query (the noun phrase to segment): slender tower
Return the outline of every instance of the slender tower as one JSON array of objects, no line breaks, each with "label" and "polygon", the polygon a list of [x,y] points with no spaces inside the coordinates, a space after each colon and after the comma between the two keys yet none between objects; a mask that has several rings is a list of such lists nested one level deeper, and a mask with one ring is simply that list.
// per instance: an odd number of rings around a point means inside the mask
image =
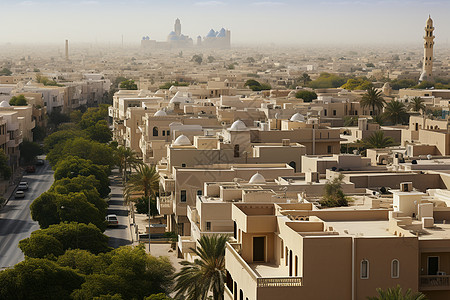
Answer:
[{"label": "slender tower", "polygon": [[177,18],[174,25],[174,30],[177,36],[180,36],[181,34],[181,23],[179,19]]},{"label": "slender tower", "polygon": [[431,81],[433,80],[432,76],[433,56],[434,40],[435,36],[433,34],[434,29],[432,20],[430,15],[426,23],[424,41],[424,50],[423,69],[422,73],[420,77],[419,81]]},{"label": "slender tower", "polygon": [[65,40],[65,58],[68,62],[69,58],[69,41],[67,40]]}]

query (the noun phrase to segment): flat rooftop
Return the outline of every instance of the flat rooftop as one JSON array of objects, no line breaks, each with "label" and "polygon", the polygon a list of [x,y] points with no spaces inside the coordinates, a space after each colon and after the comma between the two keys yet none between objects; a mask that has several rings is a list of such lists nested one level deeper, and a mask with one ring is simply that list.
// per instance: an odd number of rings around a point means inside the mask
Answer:
[{"label": "flat rooftop", "polygon": [[283,270],[282,266],[274,264],[266,263],[249,263],[249,265],[256,274],[260,277],[287,277],[288,275],[285,270]]},{"label": "flat rooftop", "polygon": [[381,220],[379,221],[326,221],[327,226],[330,226],[341,235],[365,236],[374,237],[394,237],[396,236],[388,232],[389,220]]}]

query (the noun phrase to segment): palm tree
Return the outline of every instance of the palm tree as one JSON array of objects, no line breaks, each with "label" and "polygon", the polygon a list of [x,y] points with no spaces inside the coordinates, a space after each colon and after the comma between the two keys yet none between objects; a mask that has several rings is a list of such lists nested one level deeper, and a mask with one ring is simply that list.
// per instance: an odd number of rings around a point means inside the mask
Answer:
[{"label": "palm tree", "polygon": [[141,160],[137,158],[137,155],[135,151],[128,147],[120,146],[119,146],[116,151],[115,155],[118,162],[119,170],[122,174],[123,178],[126,183],[127,175],[126,177],[127,172],[127,168],[130,168],[135,167],[139,164],[143,164]]},{"label": "palm tree", "polygon": [[402,123],[407,120],[408,115],[407,113],[405,104],[399,101],[395,100],[387,104],[386,108],[385,109],[385,117],[395,125],[401,123]]},{"label": "palm tree", "polygon": [[379,113],[383,108],[385,106],[386,102],[381,95],[383,93],[380,91],[376,91],[378,90],[373,87],[369,87],[371,88],[368,88],[366,94],[363,95],[361,101],[360,99],[360,103],[363,108],[366,107],[372,107],[373,114],[376,115],[376,114],[375,107]]},{"label": "palm tree", "polygon": [[411,110],[416,112],[420,112],[422,113],[425,111],[426,107],[424,103],[426,102],[420,97],[414,97],[411,101],[408,107]]},{"label": "palm tree", "polygon": [[154,196],[158,193],[159,189],[159,175],[155,167],[156,166],[150,166],[143,164],[138,164],[137,167],[137,172],[131,175],[128,182],[127,182],[124,190],[125,200],[129,202],[130,196],[134,193],[144,193],[144,197],[148,198]]},{"label": "palm tree", "polygon": [[378,288],[377,289],[378,296],[374,297],[367,297],[368,300],[425,300],[427,299],[425,295],[423,293],[419,292],[415,293],[410,289],[407,290],[405,294],[403,294],[402,288],[398,285],[394,288],[389,288],[385,290]]},{"label": "palm tree", "polygon": [[395,142],[392,137],[385,137],[383,131],[377,131],[362,141],[367,148],[383,148],[387,147],[392,146]]},{"label": "palm tree", "polygon": [[373,122],[379,124],[381,126],[383,126],[384,122],[384,116],[382,115],[377,115],[372,117]]},{"label": "palm tree", "polygon": [[175,288],[177,300],[179,298],[191,300],[206,299],[209,292],[212,292],[214,300],[224,300],[224,285],[226,277],[225,270],[225,249],[228,236],[224,235],[213,235],[211,236],[202,236],[199,241],[200,246],[196,249],[190,249],[200,258],[193,261],[195,262],[182,261],[183,268],[175,275],[176,283]]}]

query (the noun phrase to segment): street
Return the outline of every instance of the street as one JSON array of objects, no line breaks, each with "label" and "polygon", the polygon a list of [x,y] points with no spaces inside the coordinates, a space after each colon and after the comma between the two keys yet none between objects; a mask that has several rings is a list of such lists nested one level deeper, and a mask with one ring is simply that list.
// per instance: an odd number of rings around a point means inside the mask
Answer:
[{"label": "street", "polygon": [[13,266],[24,259],[24,255],[18,247],[19,241],[30,236],[31,232],[39,229],[38,223],[32,220],[29,207],[33,200],[48,190],[54,181],[53,172],[47,161],[44,166],[36,167],[36,172],[31,174],[24,174],[22,181],[28,181],[29,188],[25,193],[25,198],[19,199],[14,199],[14,193],[11,197],[7,205],[0,210],[0,269],[7,267]]},{"label": "street", "polygon": [[110,177],[111,198],[108,202],[109,205],[107,214],[116,214],[119,222],[119,226],[115,227],[108,227],[104,233],[110,237],[109,242],[109,246],[116,248],[126,245],[132,245],[131,236],[128,216],[128,212],[127,207],[123,205],[122,182],[123,181],[119,178],[119,174],[117,170],[113,170],[113,176]]}]

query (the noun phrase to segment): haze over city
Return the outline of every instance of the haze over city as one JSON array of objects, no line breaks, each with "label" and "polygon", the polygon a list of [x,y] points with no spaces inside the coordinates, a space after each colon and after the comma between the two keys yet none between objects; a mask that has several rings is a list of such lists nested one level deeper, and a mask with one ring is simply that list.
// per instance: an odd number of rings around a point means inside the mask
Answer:
[{"label": "haze over city", "polygon": [[414,44],[421,45],[423,19],[430,13],[437,24],[436,41],[438,48],[448,47],[450,35],[450,20],[447,15],[450,10],[450,1],[442,0],[429,1],[409,0],[374,1],[368,0],[348,0],[338,1],[330,0],[308,1],[304,0],[266,1],[251,0],[235,1],[195,1],[190,0],[172,1],[116,1],[95,0],[91,1],[54,1],[42,0],[20,1],[4,1],[0,1],[3,24],[15,24],[8,29],[0,32],[0,44],[7,42],[18,44],[56,44],[67,38],[73,43],[100,43],[121,44],[123,34],[125,45],[137,45],[143,35],[158,40],[165,40],[175,18],[180,18],[183,25],[183,33],[193,37],[206,35],[211,28],[227,28],[233,31],[232,40],[234,46],[263,45],[274,44],[282,46],[302,46],[314,44],[325,45],[347,45],[370,44],[391,45]]}]

